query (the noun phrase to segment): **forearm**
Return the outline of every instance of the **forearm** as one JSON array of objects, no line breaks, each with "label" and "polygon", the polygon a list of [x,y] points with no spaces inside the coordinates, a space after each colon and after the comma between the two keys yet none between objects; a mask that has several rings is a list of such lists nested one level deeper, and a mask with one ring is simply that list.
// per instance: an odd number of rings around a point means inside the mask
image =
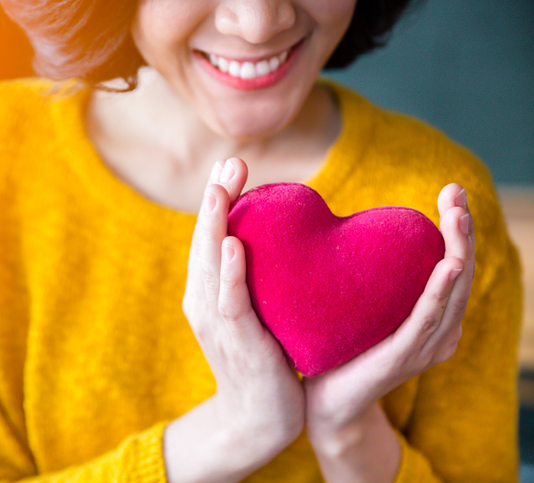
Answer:
[{"label": "forearm", "polygon": [[169,483],[178,482],[182,483],[191,482],[235,482],[240,481],[254,471],[267,463],[293,440],[277,433],[248,426],[237,413],[234,421],[221,421],[217,414],[216,401],[217,396],[213,396],[167,426],[164,437],[164,456],[167,475]]},{"label": "forearm", "polygon": [[381,483],[391,483],[395,481],[401,460],[401,446],[382,409],[376,403],[361,419],[349,426],[334,432],[330,432],[325,429],[318,428],[314,431],[309,432],[309,437],[319,462],[324,478],[328,483],[347,482],[362,483],[366,482]]}]

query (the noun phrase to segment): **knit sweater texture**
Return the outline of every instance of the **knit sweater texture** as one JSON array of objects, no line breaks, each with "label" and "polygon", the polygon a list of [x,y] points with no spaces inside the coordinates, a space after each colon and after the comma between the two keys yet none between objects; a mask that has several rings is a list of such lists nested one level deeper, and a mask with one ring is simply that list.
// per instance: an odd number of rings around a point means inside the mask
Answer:
[{"label": "knit sweater texture", "polygon": [[[111,174],[88,139],[84,125],[84,110],[90,95],[89,89],[53,95],[50,82],[36,79],[7,82],[0,85],[0,481],[59,482],[165,482],[162,441],[165,425],[213,395],[217,386],[181,308],[188,253],[196,216],[155,204]],[[401,385],[380,401],[402,445],[402,463],[395,483],[438,482],[517,482],[517,353],[521,308],[519,260],[507,232],[490,175],[478,158],[434,129],[411,118],[380,109],[353,92],[330,83],[339,100],[344,128],[316,174],[304,182],[319,192],[336,215],[344,216],[373,207],[395,205],[413,207],[439,223],[436,199],[443,185],[455,181],[466,187],[476,232],[476,274],[456,355]],[[305,432],[294,443],[245,481],[307,483],[323,481]]]}]

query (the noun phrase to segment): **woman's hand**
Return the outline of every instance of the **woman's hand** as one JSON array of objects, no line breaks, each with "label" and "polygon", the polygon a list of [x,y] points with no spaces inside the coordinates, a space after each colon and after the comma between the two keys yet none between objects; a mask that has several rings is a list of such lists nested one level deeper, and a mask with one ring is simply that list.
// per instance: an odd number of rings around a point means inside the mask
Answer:
[{"label": "woman's hand", "polygon": [[213,168],[200,211],[191,246],[186,289],[183,301],[184,312],[195,334],[217,382],[217,393],[203,404],[170,425],[166,433],[165,453],[170,482],[179,475],[181,481],[238,481],[267,462],[299,435],[304,425],[305,404],[303,387],[287,360],[279,344],[258,319],[252,307],[246,280],[245,248],[237,238],[227,236],[227,218],[230,205],[240,193],[246,181],[247,171],[245,162],[233,157],[224,164],[218,163]]},{"label": "woman's hand", "polygon": [[[440,225],[446,248],[444,259],[437,264],[424,291],[410,315],[397,330],[380,343],[338,368],[320,376],[305,379],[307,432],[317,454],[327,480],[362,481],[388,481],[395,475],[400,459],[400,447],[377,401],[389,392],[410,378],[421,373],[430,367],[451,357],[455,351],[462,332],[461,323],[469,296],[474,270],[474,242],[473,223],[467,207],[465,191],[459,184],[450,184],[443,189],[438,198]],[[384,448],[388,448],[389,458],[385,454]]]}]

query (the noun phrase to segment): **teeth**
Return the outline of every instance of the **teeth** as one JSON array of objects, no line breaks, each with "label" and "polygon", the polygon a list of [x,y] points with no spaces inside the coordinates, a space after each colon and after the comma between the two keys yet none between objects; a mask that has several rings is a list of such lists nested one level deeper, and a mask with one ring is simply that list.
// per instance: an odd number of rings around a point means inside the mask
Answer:
[{"label": "teeth", "polygon": [[211,64],[223,72],[227,72],[234,77],[240,77],[244,79],[251,79],[265,76],[277,70],[288,58],[288,51],[284,51],[279,55],[256,63],[248,62],[240,63],[234,60],[229,60],[223,57],[219,57],[213,54],[209,54],[208,58]]},{"label": "teeth", "polygon": [[241,68],[240,64],[236,61],[231,61],[229,65],[229,73],[230,75],[235,77],[239,76]]},{"label": "teeth", "polygon": [[280,64],[280,61],[278,57],[274,57],[269,60],[269,63],[271,71],[273,71],[277,70]]},{"label": "teeth", "polygon": [[212,62],[213,65],[218,66],[219,69],[223,72],[228,72],[229,68],[229,61],[221,57],[215,62],[216,63]]},{"label": "teeth", "polygon": [[259,77],[267,75],[271,72],[270,66],[268,61],[264,60],[265,61],[258,62],[255,67],[256,67],[256,75]]},{"label": "teeth", "polygon": [[240,72],[240,77],[244,79],[252,79],[256,77],[256,68],[254,64],[250,62],[246,62],[242,64]]}]

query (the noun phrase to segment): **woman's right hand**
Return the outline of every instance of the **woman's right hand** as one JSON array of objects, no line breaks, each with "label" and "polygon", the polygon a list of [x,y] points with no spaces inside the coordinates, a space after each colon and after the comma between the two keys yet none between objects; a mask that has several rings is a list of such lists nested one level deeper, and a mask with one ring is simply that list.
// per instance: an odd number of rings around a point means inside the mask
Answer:
[{"label": "woman's right hand", "polygon": [[217,383],[217,391],[213,397],[169,425],[165,435],[165,456],[169,481],[238,481],[265,464],[299,435],[304,425],[305,401],[303,388],[285,356],[279,344],[258,319],[252,307],[246,280],[245,248],[237,238],[227,236],[227,218],[230,205],[239,196],[247,177],[247,168],[244,162],[234,157],[224,164],[217,162],[213,169],[204,196],[193,237],[189,259],[187,281],[183,304],[184,312],[211,368]]}]

